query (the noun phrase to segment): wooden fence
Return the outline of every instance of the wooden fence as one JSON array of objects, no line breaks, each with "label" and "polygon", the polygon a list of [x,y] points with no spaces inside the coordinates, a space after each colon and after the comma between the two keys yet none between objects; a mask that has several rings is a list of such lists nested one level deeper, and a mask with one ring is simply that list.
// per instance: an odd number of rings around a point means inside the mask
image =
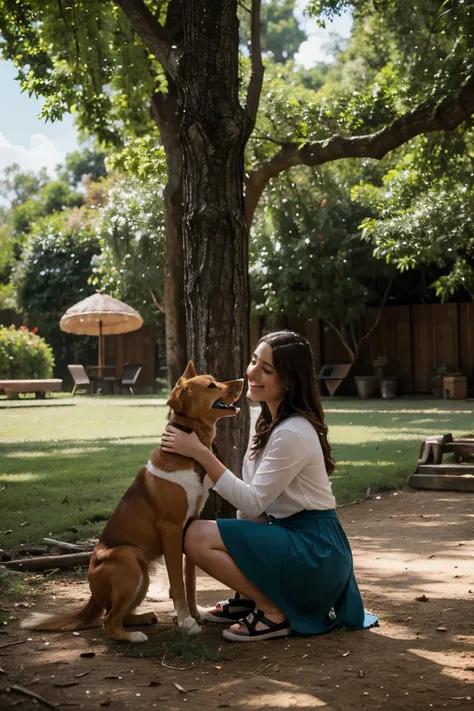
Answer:
[{"label": "wooden fence", "polygon": [[[397,376],[400,393],[424,393],[432,391],[432,379],[438,367],[445,365],[449,372],[460,372],[474,378],[474,302],[425,305],[401,306],[388,306],[383,309],[379,323],[375,329],[362,345],[360,354],[353,373],[363,375],[374,374],[373,362],[379,355],[388,357],[387,374]],[[336,333],[322,321],[302,319],[287,313],[281,319],[281,327],[286,327],[304,334],[312,344],[317,371],[325,364],[348,363],[351,359]],[[251,341],[254,346],[260,334],[266,331],[264,320],[257,317],[251,320]],[[372,309],[361,325],[362,334],[369,329],[377,315],[377,309]]]}]

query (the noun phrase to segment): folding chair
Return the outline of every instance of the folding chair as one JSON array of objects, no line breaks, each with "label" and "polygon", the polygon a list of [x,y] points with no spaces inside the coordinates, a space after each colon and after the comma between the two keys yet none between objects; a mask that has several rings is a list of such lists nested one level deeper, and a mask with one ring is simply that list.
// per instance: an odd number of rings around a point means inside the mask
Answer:
[{"label": "folding chair", "polygon": [[119,386],[119,393],[122,394],[122,388],[127,386],[133,396],[134,394],[132,386],[135,385],[142,369],[143,365],[125,363],[123,369],[122,376],[119,378],[106,377],[102,380],[111,386],[112,393],[113,395],[115,383]]},{"label": "folding chair", "polygon": [[91,382],[87,374],[83,365],[67,365],[70,372],[74,382],[74,386],[72,392],[72,396],[73,398],[78,388],[83,391],[91,392]]}]

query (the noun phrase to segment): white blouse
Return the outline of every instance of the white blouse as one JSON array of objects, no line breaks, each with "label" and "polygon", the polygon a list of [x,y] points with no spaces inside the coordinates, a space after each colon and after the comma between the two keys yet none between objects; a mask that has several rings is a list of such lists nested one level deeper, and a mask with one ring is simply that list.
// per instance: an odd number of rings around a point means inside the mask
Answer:
[{"label": "white blouse", "polygon": [[244,457],[242,479],[237,478],[230,470],[225,471],[214,486],[214,490],[238,509],[237,517],[255,519],[265,512],[277,518],[283,518],[304,510],[325,510],[335,508],[336,504],[331,485],[326,469],[319,436],[309,421],[301,415],[293,415],[277,426],[271,435],[264,449],[259,451],[254,459],[249,459],[249,453]]}]

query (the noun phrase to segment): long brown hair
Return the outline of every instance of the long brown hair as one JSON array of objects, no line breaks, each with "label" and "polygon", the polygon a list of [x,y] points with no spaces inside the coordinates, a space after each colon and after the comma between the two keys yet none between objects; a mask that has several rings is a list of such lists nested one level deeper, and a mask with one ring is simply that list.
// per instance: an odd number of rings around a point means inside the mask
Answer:
[{"label": "long brown hair", "polygon": [[328,429],[324,422],[324,415],[321,404],[314,368],[314,361],[312,352],[309,342],[301,335],[288,330],[268,334],[261,338],[258,344],[265,342],[272,348],[273,365],[285,388],[285,393],[283,399],[278,408],[274,422],[268,406],[264,401],[261,405],[261,412],[257,420],[251,453],[251,458],[255,457],[256,453],[265,446],[273,430],[282,422],[290,416],[296,414],[303,416],[311,423],[319,436],[324,457],[327,473],[331,475],[335,467],[335,463],[331,455],[331,449],[327,437]]}]

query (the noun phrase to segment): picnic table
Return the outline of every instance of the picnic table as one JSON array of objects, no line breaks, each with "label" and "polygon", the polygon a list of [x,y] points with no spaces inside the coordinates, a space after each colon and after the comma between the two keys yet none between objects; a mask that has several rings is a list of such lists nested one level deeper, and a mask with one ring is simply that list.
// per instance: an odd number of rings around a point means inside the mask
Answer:
[{"label": "picnic table", "polygon": [[[91,381],[91,392],[96,393],[103,390],[105,385],[105,379],[108,378],[115,377],[116,371],[116,366],[88,366],[85,366],[85,368],[87,375]],[[104,389],[109,389],[108,387]]]}]

